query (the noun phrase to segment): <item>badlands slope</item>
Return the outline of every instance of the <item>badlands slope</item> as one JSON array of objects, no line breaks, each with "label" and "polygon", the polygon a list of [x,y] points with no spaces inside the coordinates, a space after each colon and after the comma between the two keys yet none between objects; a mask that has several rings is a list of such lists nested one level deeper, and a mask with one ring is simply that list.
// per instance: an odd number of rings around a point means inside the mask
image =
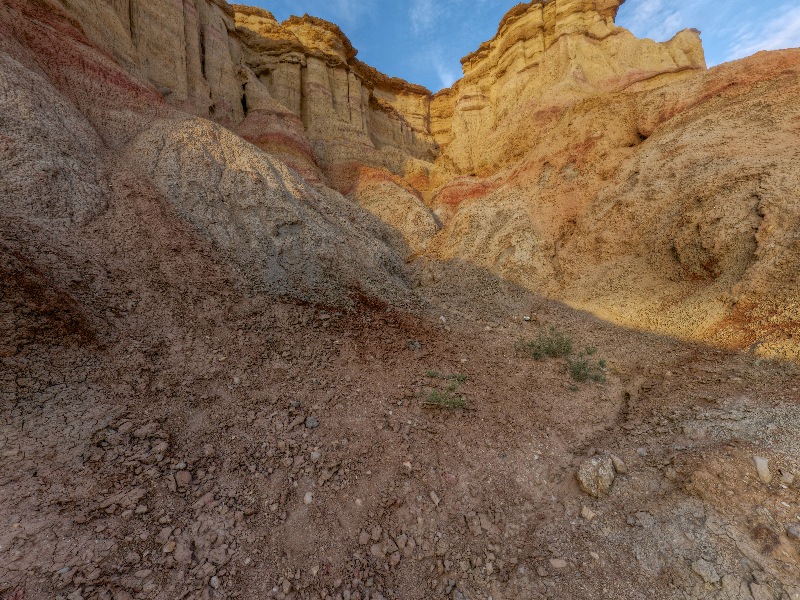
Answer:
[{"label": "badlands slope", "polygon": [[[620,0],[556,0],[519,4],[501,21],[496,36],[463,60],[464,78],[438,95],[364,65],[338,26],[305,15],[280,23],[267,11],[214,0],[0,0],[0,523],[0,598],[9,599],[251,598],[399,599],[448,598],[693,598],[797,600],[800,596],[800,411],[800,168],[800,50],[764,53],[707,71],[698,32],[686,30],[665,44],[639,39],[613,23]],[[536,362],[514,348],[554,327],[606,359],[605,384],[573,382],[564,358]],[[467,408],[441,411],[424,402],[434,390],[465,395]]]}]

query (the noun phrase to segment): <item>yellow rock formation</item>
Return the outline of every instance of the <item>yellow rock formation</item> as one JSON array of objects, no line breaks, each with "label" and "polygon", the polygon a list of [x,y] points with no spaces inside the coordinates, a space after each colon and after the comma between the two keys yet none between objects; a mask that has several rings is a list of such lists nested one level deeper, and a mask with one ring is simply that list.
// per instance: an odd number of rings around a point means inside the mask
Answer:
[{"label": "yellow rock formation", "polygon": [[466,260],[525,287],[630,326],[774,354],[798,357],[800,320],[797,115],[800,111],[798,51],[768,53],[707,71],[698,31],[686,29],[664,44],[637,38],[613,22],[622,0],[535,0],[515,6],[503,19],[494,38],[463,59],[464,78],[439,94],[382,74],[357,59],[355,48],[336,25],[305,15],[279,23],[269,11],[215,1],[72,0],[65,6],[93,40],[109,51],[130,74],[154,88],[171,105],[222,124],[283,162],[324,193],[326,185],[342,193],[402,233],[410,252],[437,260]]}]

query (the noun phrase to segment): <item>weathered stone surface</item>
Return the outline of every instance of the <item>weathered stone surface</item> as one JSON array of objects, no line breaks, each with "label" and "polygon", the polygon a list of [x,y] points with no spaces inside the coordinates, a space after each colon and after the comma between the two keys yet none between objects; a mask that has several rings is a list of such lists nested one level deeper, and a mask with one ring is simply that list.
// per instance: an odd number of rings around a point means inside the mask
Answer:
[{"label": "weathered stone surface", "polygon": [[615,478],[615,473],[613,463],[609,456],[596,456],[582,462],[578,469],[576,476],[582,490],[589,495],[596,498],[607,495],[610,490]]},{"label": "weathered stone surface", "polygon": [[357,51],[337,26],[313,17],[293,17],[280,24],[267,11],[235,5],[237,29],[243,42],[244,62],[275,100],[302,121],[307,136],[316,151],[316,158],[323,169],[352,161],[401,172],[408,158],[434,159],[436,151],[428,123],[430,92],[424,88],[382,74],[355,58]]},{"label": "weathered stone surface", "polygon": [[133,74],[149,82],[172,104],[200,115],[211,117],[230,127],[243,119],[240,65],[240,46],[235,38],[234,11],[224,0],[189,0],[185,2],[138,0],[118,0],[111,3],[101,0],[79,0],[64,2],[58,2],[74,14],[88,35],[109,51]]},{"label": "weathered stone surface", "polygon": [[[348,282],[358,281],[364,290],[379,297],[397,294],[396,282],[402,279],[403,266],[380,238],[390,236],[377,233],[383,226],[377,219],[365,220],[359,208],[328,188],[314,189],[275,159],[257,150],[229,131],[203,119],[158,121],[134,138],[127,149],[126,158],[150,178],[156,187],[195,228],[211,240],[219,251],[238,265],[260,288],[279,294],[311,299],[321,294],[342,300],[348,296]],[[361,272],[371,256],[376,262]]]},{"label": "weathered stone surface", "polygon": [[511,137],[507,126],[538,107],[565,106],[585,97],[623,89],[635,83],[661,76],[695,71],[706,68],[698,32],[684,31],[666,44],[637,39],[629,32],[614,25],[614,18],[621,1],[587,2],[580,0],[554,0],[546,3],[537,0],[514,8],[504,18],[494,38],[463,59],[464,77],[449,91],[435,96],[431,112],[442,122],[438,125],[436,139],[445,149],[444,156],[456,166],[460,173],[485,172],[510,163],[517,157],[520,149],[528,148],[538,132],[536,127],[517,130]]},{"label": "weathered stone surface", "polygon": [[756,456],[753,459],[757,474],[761,481],[766,484],[770,484],[773,479],[773,475],[770,469],[769,463],[769,459],[764,457]]}]

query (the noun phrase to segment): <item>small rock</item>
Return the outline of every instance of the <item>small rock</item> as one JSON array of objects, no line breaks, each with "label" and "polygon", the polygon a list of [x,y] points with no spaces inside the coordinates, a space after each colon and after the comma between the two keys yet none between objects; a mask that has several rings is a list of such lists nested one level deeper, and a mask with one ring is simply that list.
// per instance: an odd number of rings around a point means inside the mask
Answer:
[{"label": "small rock", "polygon": [[155,540],[161,545],[165,545],[171,536],[174,529],[172,526],[168,526],[161,529]]},{"label": "small rock", "polygon": [[362,545],[366,545],[369,543],[370,539],[370,534],[366,531],[362,530],[359,536],[359,544]]},{"label": "small rock", "polygon": [[413,351],[417,351],[421,350],[421,343],[416,340],[407,340],[406,344],[408,348],[409,349]]},{"label": "small rock", "polygon": [[313,499],[313,493],[309,491],[305,493],[304,498],[303,500],[304,504],[309,505],[312,503]]},{"label": "small rock", "polygon": [[440,499],[438,495],[437,495],[435,491],[431,491],[430,493],[430,497],[433,503],[437,506],[440,504]]},{"label": "small rock", "polygon": [[612,459],[608,456],[596,456],[582,462],[578,469],[576,476],[582,490],[591,496],[598,498],[609,493],[612,484],[615,478],[615,473]]},{"label": "small rock", "polygon": [[319,461],[322,455],[320,451],[313,451],[310,456],[311,462],[315,463]]},{"label": "small rock", "polygon": [[751,583],[750,586],[750,591],[752,596],[754,600],[774,600],[775,595],[771,587],[765,584]]},{"label": "small rock", "polygon": [[617,474],[624,475],[628,473],[627,467],[625,463],[621,458],[616,455],[612,454],[610,457],[615,470]]},{"label": "small rock", "polygon": [[583,506],[581,512],[581,517],[587,521],[590,522],[596,518],[597,514],[590,508],[586,506]]},{"label": "small rock", "polygon": [[770,470],[769,465],[769,459],[763,457],[755,456],[754,455],[753,459],[758,475],[761,481],[766,484],[770,484],[773,480],[773,476]]},{"label": "small rock", "polygon": [[319,422],[318,418],[314,416],[308,416],[305,420],[305,427],[310,429],[314,429],[318,427],[319,427]]},{"label": "small rock", "polygon": [[218,576],[212,576],[209,583],[212,588],[217,589],[220,587],[221,583],[220,578],[219,580]]},{"label": "small rock", "polygon": [[600,560],[600,556],[599,553],[593,551],[589,553],[591,554],[590,555],[595,561],[599,561]]},{"label": "small rock", "polygon": [[795,540],[800,540],[800,524],[788,524],[786,528],[787,535],[791,538]]},{"label": "small rock", "polygon": [[140,570],[135,573],[135,577],[136,577],[140,579],[144,579],[148,577],[152,574],[152,570],[148,569],[144,569],[146,570]]},{"label": "small rock", "polygon": [[568,565],[567,561],[563,559],[550,559],[549,562],[552,567],[556,569],[563,569],[567,567]]},{"label": "small rock", "polygon": [[176,473],[175,477],[176,483],[179,487],[186,487],[190,484],[192,480],[192,476],[190,472],[185,470],[183,470]]},{"label": "small rock", "polygon": [[163,554],[171,554],[169,553],[175,552],[174,551],[176,547],[176,542],[172,540],[166,543],[162,549]]},{"label": "small rock", "polygon": [[702,578],[705,583],[714,584],[718,583],[721,579],[714,566],[714,565],[701,558],[696,561],[692,564],[692,570]]},{"label": "small rock", "polygon": [[781,471],[781,483],[788,485],[791,485],[795,482],[796,476],[793,472],[787,471]]},{"label": "small rock", "polygon": [[[137,552],[133,551],[128,553],[125,557],[125,562],[130,565],[134,565],[138,564],[141,560],[140,556]],[[65,568],[69,570],[66,566]]]}]

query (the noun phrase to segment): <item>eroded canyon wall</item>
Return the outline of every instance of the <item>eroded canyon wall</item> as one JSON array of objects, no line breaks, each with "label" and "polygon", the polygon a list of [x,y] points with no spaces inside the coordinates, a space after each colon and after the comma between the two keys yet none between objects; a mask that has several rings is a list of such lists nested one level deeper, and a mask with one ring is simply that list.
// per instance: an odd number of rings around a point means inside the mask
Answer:
[{"label": "eroded canyon wall", "polygon": [[[685,30],[666,43],[638,39],[613,22],[622,0],[536,0],[518,5],[505,16],[494,38],[463,59],[464,78],[434,96],[424,88],[384,75],[356,59],[356,50],[337,26],[306,15],[279,23],[269,11],[212,0],[39,0],[31,6],[60,6],[109,62],[119,63],[136,95],[159,100],[145,103],[157,116],[169,107],[214,120],[290,167],[317,191],[282,183],[280,197],[315,197],[317,205],[347,212],[333,188],[392,226],[404,239],[406,252],[420,257],[421,282],[435,278],[436,261],[467,261],[521,285],[627,325],[786,356],[798,356],[800,321],[797,115],[800,111],[798,51],[775,52],[706,71],[699,31]],[[202,137],[193,156],[214,155],[202,145],[224,137],[223,167],[247,146],[188,121],[180,133],[150,132],[131,126],[131,110],[101,109],[77,94],[72,100],[85,112],[107,120],[96,128],[102,143],[117,147],[133,144],[139,151],[131,156],[201,229],[225,217],[222,205],[234,186],[205,198],[215,210],[192,203],[191,187],[173,184],[188,174],[205,189],[214,180],[174,166],[191,159],[177,148],[193,131]],[[261,228],[240,238],[216,224],[205,230],[235,250],[238,263],[270,271],[272,263],[257,255],[262,244],[270,258],[281,253],[270,241],[298,228]],[[178,156],[169,164],[147,147],[167,140]],[[321,255],[334,247],[306,236],[300,246]],[[314,266],[301,284],[308,288],[321,271]],[[4,0],[12,15],[21,3]],[[244,251],[252,234],[262,241]],[[270,169],[257,167],[264,184]],[[283,183],[295,176],[279,169]],[[371,244],[360,232],[356,244]],[[288,274],[282,288],[295,285]]]},{"label": "eroded canyon wall", "polygon": [[432,161],[438,152],[428,127],[430,91],[384,75],[356,59],[356,50],[337,26],[313,17],[293,17],[281,25],[267,10],[230,5],[223,0],[61,0],[62,6],[76,17],[89,36],[109,51],[131,74],[153,85],[172,106],[216,121],[281,158],[312,182],[339,184],[338,165],[355,162],[404,173],[407,160]]},{"label": "eroded canyon wall", "polygon": [[[566,105],[584,98],[625,88],[638,81],[657,79],[660,86],[669,76],[706,68],[698,31],[683,31],[665,44],[635,38],[630,32],[613,24],[617,10],[624,0],[553,0],[546,3],[538,1],[518,5],[504,17],[494,38],[463,59],[464,77],[451,88],[437,95],[433,102],[436,140],[445,148],[445,158],[460,174],[489,172],[519,160],[528,149],[536,144],[538,132],[534,122],[526,127],[519,121],[537,110]],[[516,135],[507,137],[513,123]]]}]

